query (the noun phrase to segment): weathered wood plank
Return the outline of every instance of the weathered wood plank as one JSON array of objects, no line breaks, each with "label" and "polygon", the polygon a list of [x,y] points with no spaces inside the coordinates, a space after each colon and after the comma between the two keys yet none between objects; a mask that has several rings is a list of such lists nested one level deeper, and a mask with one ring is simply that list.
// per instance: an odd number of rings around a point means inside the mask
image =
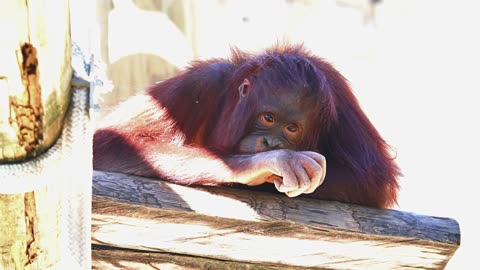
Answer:
[{"label": "weathered wood plank", "polygon": [[166,252],[224,260],[273,265],[285,265],[333,269],[442,269],[460,245],[460,234],[457,222],[451,219],[426,216],[392,210],[376,209],[334,202],[312,200],[301,198],[290,198],[274,194],[226,188],[204,187],[191,188],[160,181],[114,173],[94,172],[93,187],[93,240],[96,244],[141,250]]},{"label": "weathered wood plank", "polygon": [[128,269],[146,270],[149,269],[178,269],[201,270],[206,270],[210,269],[215,270],[248,270],[288,270],[299,269],[296,267],[291,267],[283,265],[254,264],[246,262],[219,260],[201,257],[196,257],[167,253],[141,251],[128,249],[116,248],[98,245],[93,245],[93,250],[92,255],[93,263],[92,268],[101,270]]}]

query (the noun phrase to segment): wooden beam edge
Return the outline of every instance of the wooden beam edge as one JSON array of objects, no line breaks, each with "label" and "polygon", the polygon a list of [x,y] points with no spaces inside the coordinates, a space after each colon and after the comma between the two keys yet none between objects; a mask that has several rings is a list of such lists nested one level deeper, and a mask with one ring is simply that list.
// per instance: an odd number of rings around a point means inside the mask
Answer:
[{"label": "wooden beam edge", "polygon": [[[119,269],[188,269],[211,269],[234,270],[291,270],[298,269],[298,267],[292,266],[269,264],[259,264],[244,262],[239,262],[228,260],[223,260],[194,256],[162,252],[154,252],[142,251],[98,245],[93,245],[92,250],[92,269],[104,270]],[[319,269],[313,266],[312,268],[301,268],[304,269]]]},{"label": "wooden beam edge", "polygon": [[102,197],[117,201],[185,212],[194,212],[198,214],[242,220],[259,221],[287,221],[317,228],[333,228],[353,232],[375,235],[418,239],[460,246],[460,230],[458,222],[452,218],[430,216],[389,209],[379,209],[330,201],[324,201],[301,198],[289,198],[280,194],[272,194],[264,192],[217,187],[186,187],[163,181],[130,175],[108,172],[94,171],[93,180],[93,197]]},{"label": "wooden beam edge", "polygon": [[[298,198],[290,198],[279,195],[227,188],[200,187],[196,188],[180,186],[166,182],[121,174],[96,171],[94,175],[93,188],[93,242],[100,245],[155,252],[167,252],[192,256],[201,256],[215,259],[251,262],[265,264],[293,265],[305,267],[329,267],[334,264],[338,269],[347,268],[385,269],[410,266],[428,269],[442,269],[458,249],[460,238],[458,224],[453,219],[424,216],[393,210],[384,210],[340,203]],[[262,247],[249,252],[245,250],[245,243]],[[274,245],[271,250],[265,246]]]}]

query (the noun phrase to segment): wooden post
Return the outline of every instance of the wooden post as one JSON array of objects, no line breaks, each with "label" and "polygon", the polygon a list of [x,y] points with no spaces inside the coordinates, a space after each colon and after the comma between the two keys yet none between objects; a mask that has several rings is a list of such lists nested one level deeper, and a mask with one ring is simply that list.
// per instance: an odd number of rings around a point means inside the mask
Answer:
[{"label": "wooden post", "polygon": [[146,178],[96,171],[93,180],[93,202],[92,233],[94,266],[98,269],[116,269],[143,265],[146,269],[157,269],[166,264],[201,269],[209,266],[213,269],[293,269],[298,268],[327,269],[442,269],[460,245],[460,232],[457,222],[451,219],[427,216],[392,210],[377,209],[335,202],[286,197],[282,195],[228,188],[202,187],[192,188]]},{"label": "wooden post", "polygon": [[45,0],[30,1],[20,0],[0,0],[0,148],[0,163],[20,161],[37,156],[48,149],[57,139],[62,129],[63,121],[70,99],[70,85],[72,73],[71,62],[71,47],[68,0],[51,1]]},{"label": "wooden post", "polygon": [[[68,0],[51,1],[47,0],[0,0],[0,156],[0,166],[13,166],[12,164],[35,158],[52,146],[61,133],[64,118],[70,99],[70,83],[72,74],[70,54],[71,46]],[[61,191],[58,187],[44,186],[35,190],[24,188],[24,193],[8,194],[11,187],[19,186],[18,179],[5,179],[6,175],[1,175],[0,198],[0,269],[49,269],[60,260],[60,213]],[[49,179],[33,179],[33,182],[41,182]]]}]

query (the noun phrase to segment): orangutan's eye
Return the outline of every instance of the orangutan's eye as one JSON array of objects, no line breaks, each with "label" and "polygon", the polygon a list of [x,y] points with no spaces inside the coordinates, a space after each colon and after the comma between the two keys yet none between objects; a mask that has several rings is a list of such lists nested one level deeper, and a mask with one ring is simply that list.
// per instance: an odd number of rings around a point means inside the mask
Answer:
[{"label": "orangutan's eye", "polygon": [[289,125],[285,128],[289,131],[288,132],[292,133],[296,133],[298,130],[298,126],[294,124],[291,124]]},{"label": "orangutan's eye", "polygon": [[275,122],[274,121],[274,118],[272,114],[270,113],[264,113],[264,115],[263,116],[265,121],[271,123]]},{"label": "orangutan's eye", "polygon": [[263,112],[259,117],[259,122],[263,125],[269,127],[273,126],[275,121],[275,117],[273,113],[267,112]]}]

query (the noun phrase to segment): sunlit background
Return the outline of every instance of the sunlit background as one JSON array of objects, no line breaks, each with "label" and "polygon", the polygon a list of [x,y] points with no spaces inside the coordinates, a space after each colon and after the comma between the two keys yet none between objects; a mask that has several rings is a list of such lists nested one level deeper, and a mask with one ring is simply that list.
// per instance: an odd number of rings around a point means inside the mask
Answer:
[{"label": "sunlit background", "polygon": [[227,0],[158,0],[102,0],[96,2],[96,26],[99,54],[107,66],[108,75],[114,87],[110,93],[101,95],[101,114],[115,104],[152,83],[172,76],[185,67],[190,60],[229,56],[230,45],[255,52],[279,41],[300,42],[316,54],[328,60],[348,78],[370,119],[396,151],[398,162],[404,174],[398,209],[429,215],[451,217],[460,223],[462,235],[461,247],[446,269],[471,269],[476,263],[475,240],[480,240],[474,227],[479,195],[475,184],[479,179],[480,158],[479,100],[480,26],[480,11],[478,1],[404,0],[375,1],[371,0],[245,0],[241,1]]}]

